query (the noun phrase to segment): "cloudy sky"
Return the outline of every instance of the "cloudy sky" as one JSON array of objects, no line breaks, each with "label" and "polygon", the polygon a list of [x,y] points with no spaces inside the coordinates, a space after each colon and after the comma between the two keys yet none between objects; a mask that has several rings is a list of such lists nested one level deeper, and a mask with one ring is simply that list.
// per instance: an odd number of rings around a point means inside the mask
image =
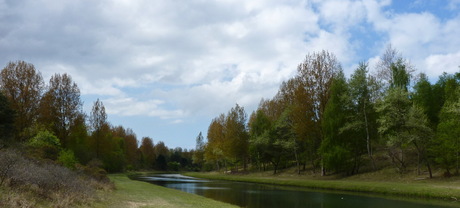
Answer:
[{"label": "cloudy sky", "polygon": [[391,44],[421,72],[426,73],[434,82],[443,71],[451,73],[459,71],[460,59],[460,0],[355,0],[214,0],[100,0],[61,1],[49,0],[0,0],[0,64],[2,68],[10,61],[23,60],[35,65],[47,82],[53,73],[69,73],[81,90],[85,111],[89,113],[93,103],[98,97],[104,102],[111,123],[133,129],[139,138],[150,136],[155,142],[162,141],[170,147],[194,148],[196,137],[201,130],[205,136],[210,121],[219,114],[226,112],[237,103],[245,107],[249,115],[254,110],[262,97],[271,98],[276,93],[280,83],[296,74],[296,67],[308,53],[327,50],[335,54],[341,63],[346,74],[350,75],[360,61],[368,61],[372,68],[387,45]]}]

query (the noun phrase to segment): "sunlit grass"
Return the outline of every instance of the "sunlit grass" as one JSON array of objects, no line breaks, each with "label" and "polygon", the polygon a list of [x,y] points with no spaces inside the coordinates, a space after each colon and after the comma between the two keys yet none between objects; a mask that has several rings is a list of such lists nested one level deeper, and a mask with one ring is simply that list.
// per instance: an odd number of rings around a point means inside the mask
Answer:
[{"label": "sunlit grass", "polygon": [[110,192],[102,193],[102,198],[100,202],[93,204],[93,207],[192,207],[207,207],[211,208],[218,207],[233,207],[235,206],[196,195],[188,193],[155,185],[145,182],[131,180],[124,174],[113,174],[108,177],[115,183],[116,190]]}]

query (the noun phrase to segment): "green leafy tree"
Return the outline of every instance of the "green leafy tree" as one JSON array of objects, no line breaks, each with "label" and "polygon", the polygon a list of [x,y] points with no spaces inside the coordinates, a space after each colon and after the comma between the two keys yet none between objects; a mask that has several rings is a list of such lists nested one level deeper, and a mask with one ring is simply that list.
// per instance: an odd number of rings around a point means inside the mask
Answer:
[{"label": "green leafy tree", "polygon": [[405,128],[410,108],[412,104],[409,99],[408,92],[402,88],[393,88],[388,91],[387,94],[377,107],[377,112],[381,115],[378,119],[379,126],[378,130],[385,142],[388,148],[390,157],[391,157],[393,163],[400,173],[402,173],[406,170],[407,164],[405,153],[410,144],[410,140],[407,136],[406,128]]},{"label": "green leafy tree", "polygon": [[417,166],[417,171],[420,176],[421,172],[421,168],[422,160],[426,165],[431,179],[433,177],[432,173],[431,164],[431,158],[428,157],[428,153],[429,147],[433,144],[434,132],[430,126],[430,122],[423,108],[415,104],[410,108],[407,120],[405,126],[407,132],[405,136],[409,137],[409,141],[415,146],[418,155]]},{"label": "green leafy tree", "polygon": [[432,127],[433,127],[434,130],[438,122],[438,116],[439,110],[437,110],[437,102],[439,102],[436,97],[435,93],[434,88],[428,80],[428,78],[425,73],[424,75],[423,73],[419,75],[419,79],[418,80],[414,86],[414,91],[411,96],[414,103],[415,103],[423,109],[423,111],[428,117]]},{"label": "green leafy tree", "polygon": [[251,155],[252,155],[253,161],[258,166],[259,170],[265,170],[265,166],[264,164],[270,161],[269,155],[267,154],[267,150],[269,143],[267,132],[271,131],[272,125],[270,119],[265,114],[262,109],[258,109],[257,111],[252,114],[248,125],[250,138],[249,141],[249,147]]},{"label": "green leafy tree", "polygon": [[361,162],[361,156],[365,151],[365,143],[360,140],[352,129],[345,129],[344,126],[349,122],[350,116],[353,112],[351,106],[351,100],[349,94],[349,88],[343,73],[338,73],[334,79],[334,81],[331,87],[331,96],[325,110],[322,126],[324,137],[324,139],[319,150],[322,155],[325,169],[332,169],[339,173],[344,172],[348,174],[353,174],[359,171],[359,169]]},{"label": "green leafy tree", "polygon": [[446,102],[441,111],[440,116],[440,122],[437,128],[437,145],[433,148],[436,156],[435,161],[445,169],[447,177],[451,175],[451,170],[455,168],[455,173],[459,174],[460,154],[460,100],[459,98],[457,101],[450,101]]},{"label": "green leafy tree", "polygon": [[377,116],[375,110],[375,102],[380,96],[380,84],[376,79],[368,74],[368,67],[367,63],[360,63],[359,67],[355,71],[351,76],[349,83],[349,101],[348,103],[351,113],[345,124],[340,131],[346,131],[353,132],[355,138],[359,141],[365,141],[368,156],[371,161],[373,169],[377,169],[373,155],[373,145],[377,140],[378,135],[377,132],[377,122],[376,120]]}]

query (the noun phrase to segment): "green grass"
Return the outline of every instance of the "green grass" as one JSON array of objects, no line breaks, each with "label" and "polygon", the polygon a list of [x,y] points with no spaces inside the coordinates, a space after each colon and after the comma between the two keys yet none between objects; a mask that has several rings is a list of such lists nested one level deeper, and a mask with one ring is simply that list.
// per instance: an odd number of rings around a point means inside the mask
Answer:
[{"label": "green grass", "polygon": [[155,185],[145,182],[137,181],[129,179],[126,174],[112,174],[108,177],[115,183],[116,190],[108,192],[101,193],[102,197],[100,201],[92,205],[92,207],[191,207],[189,208],[197,207],[204,208],[208,207],[212,208],[217,207],[235,207],[235,206],[196,195],[188,193]]},{"label": "green grass", "polygon": [[[291,175],[278,175],[276,176],[257,173],[255,174],[235,175],[212,173],[187,173],[186,175],[195,177],[220,180],[225,180],[266,184],[303,187],[314,189],[341,191],[389,196],[414,198],[437,199],[452,201],[460,200],[460,188],[458,180],[445,180],[441,179],[423,180],[418,180],[396,179],[388,181],[380,181],[375,177],[378,180],[373,180],[368,177],[354,177],[337,179],[332,177],[325,177],[327,178],[318,177]],[[454,203],[460,205],[456,202]]]}]

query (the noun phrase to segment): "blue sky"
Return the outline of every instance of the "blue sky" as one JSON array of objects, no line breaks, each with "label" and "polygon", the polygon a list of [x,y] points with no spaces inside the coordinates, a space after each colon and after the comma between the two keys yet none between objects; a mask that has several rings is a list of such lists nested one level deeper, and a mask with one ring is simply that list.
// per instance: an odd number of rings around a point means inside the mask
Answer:
[{"label": "blue sky", "polygon": [[308,53],[324,50],[328,50],[336,55],[347,75],[351,74],[359,62],[367,61],[372,69],[389,43],[415,66],[417,73],[424,72],[434,81],[444,71],[451,73],[458,72],[460,63],[460,0],[418,0],[414,1],[368,0],[251,0],[219,0],[211,1],[201,0],[179,1],[164,0],[66,1],[42,0],[0,0],[0,66],[5,66],[10,61],[23,60],[34,64],[47,82],[53,73],[69,73],[80,87],[85,111],[89,112],[94,101],[99,98],[104,102],[111,123],[134,129],[139,140],[146,135],[154,139],[154,143],[163,140],[168,147],[194,148],[196,135],[201,131],[205,136],[210,121],[221,113],[225,113],[237,103],[245,107],[248,115],[256,108],[261,98],[272,98],[282,81],[294,76],[297,66]]}]

